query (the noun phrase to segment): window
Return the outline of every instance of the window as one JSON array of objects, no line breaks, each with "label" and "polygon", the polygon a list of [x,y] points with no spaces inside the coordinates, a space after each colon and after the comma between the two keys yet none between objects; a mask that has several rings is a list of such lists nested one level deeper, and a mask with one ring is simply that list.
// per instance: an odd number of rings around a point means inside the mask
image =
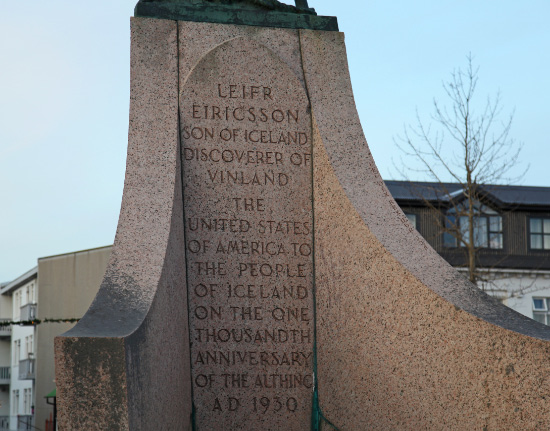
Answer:
[{"label": "window", "polygon": [[533,298],[533,319],[543,324],[550,325],[550,298]]},{"label": "window", "polygon": [[417,226],[417,215],[415,214],[409,213],[405,213],[405,215],[412,226],[416,228]]},{"label": "window", "polygon": [[23,400],[23,414],[27,414],[28,405],[27,402],[27,395],[28,389],[24,389]]},{"label": "window", "polygon": [[27,352],[27,356],[28,358],[32,358],[34,351],[33,335],[29,335],[26,339],[27,346],[26,348]]},{"label": "window", "polygon": [[550,250],[550,218],[531,218],[529,223],[530,237],[530,248],[537,250]]},{"label": "window", "polygon": [[19,390],[13,390],[12,395],[12,401],[13,399],[12,408],[12,414],[14,415],[18,415],[19,413]]},{"label": "window", "polygon": [[[473,244],[477,248],[503,249],[503,229],[502,216],[492,209],[476,201],[474,203],[473,232]],[[470,243],[469,217],[465,214],[467,210],[464,203],[448,211],[445,222],[446,230],[443,238],[445,247],[464,247],[466,243]]]},{"label": "window", "polygon": [[24,401],[24,407],[23,414],[27,415],[31,415],[32,414],[31,410],[32,402],[32,390],[33,389],[29,388],[28,389],[24,389],[24,398],[23,403]]},{"label": "window", "polygon": [[33,335],[28,335],[30,336],[25,337],[24,348],[24,358],[32,358],[33,356],[34,350]]},{"label": "window", "polygon": [[21,292],[18,290],[19,291],[15,292],[14,299],[14,320],[18,321],[19,319],[20,321],[20,317],[21,297]]},{"label": "window", "polygon": [[20,344],[21,344],[20,340],[15,340],[14,343],[14,363],[15,365],[19,365],[20,357]]},{"label": "window", "polygon": [[27,415],[29,415],[33,414],[32,407],[33,406],[32,399],[32,388],[29,388],[28,391],[28,395],[27,393],[28,399],[28,408]]}]

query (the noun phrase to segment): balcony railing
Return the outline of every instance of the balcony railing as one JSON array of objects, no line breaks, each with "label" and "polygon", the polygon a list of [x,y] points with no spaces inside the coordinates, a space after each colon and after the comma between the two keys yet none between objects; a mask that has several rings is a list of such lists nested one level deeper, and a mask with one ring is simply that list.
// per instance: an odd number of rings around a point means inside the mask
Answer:
[{"label": "balcony railing", "polygon": [[9,430],[9,425],[10,417],[8,416],[0,416],[0,430],[4,431],[5,430]]},{"label": "balcony railing", "polygon": [[[12,326],[10,325],[0,325],[0,338],[3,337],[11,337],[12,333]],[[0,319],[0,323],[9,321],[12,319]]]},{"label": "balcony railing", "polygon": [[33,425],[34,419],[32,415],[18,415],[17,418],[17,430],[20,431],[31,430],[36,429]]},{"label": "balcony railing", "polygon": [[36,319],[36,304],[29,303],[20,307],[20,320],[23,321],[31,321],[35,319]]},{"label": "balcony railing", "polygon": [[31,380],[35,379],[35,360],[34,358],[30,358],[28,359],[20,360],[19,363],[19,380]]},{"label": "balcony railing", "polygon": [[0,367],[0,385],[3,385],[10,384],[11,372],[11,367]]}]

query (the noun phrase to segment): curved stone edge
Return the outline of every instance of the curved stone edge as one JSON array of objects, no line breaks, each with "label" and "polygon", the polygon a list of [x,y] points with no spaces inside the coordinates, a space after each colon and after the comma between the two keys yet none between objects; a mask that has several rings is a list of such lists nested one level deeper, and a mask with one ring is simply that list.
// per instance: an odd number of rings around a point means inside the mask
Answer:
[{"label": "curved stone edge", "polygon": [[340,430],[495,429],[520,430],[546,429],[550,427],[550,343],[550,329],[510,310],[472,286],[440,257],[409,224],[386,188],[372,160],[355,108],[347,64],[343,34],[306,31],[300,32],[304,70],[314,118],[314,193],[318,368],[320,407],[324,416]]},{"label": "curved stone edge", "polygon": [[224,25],[202,22],[178,21],[180,40],[179,46],[180,66],[180,88],[183,88],[191,72],[206,54],[232,39],[242,37],[248,37],[265,46],[276,54],[282,61],[286,63],[295,74],[305,88],[303,73],[301,66],[298,30],[289,29],[251,27],[235,25]]},{"label": "curved stone edge", "polygon": [[[59,429],[151,430],[161,425],[167,429],[191,429],[191,391],[184,248],[181,179],[178,137],[178,82],[181,89],[189,73],[207,52],[234,37],[248,36],[273,49],[292,69],[303,84],[297,30],[272,29],[203,23],[166,21],[146,18],[132,18],[131,97],[128,156],[124,193],[117,234],[108,268],[99,293],[88,311],[76,327],[56,339],[56,378],[58,382]],[[102,370],[104,376],[124,370],[123,380],[110,379],[111,385],[96,385],[97,375],[72,366],[71,357],[78,349],[87,352],[110,350],[114,342],[118,347],[117,353],[93,362],[94,368]],[[122,390],[126,393],[126,401],[108,424],[101,419]],[[80,403],[85,399],[93,400],[94,405]]]},{"label": "curved stone edge", "polygon": [[[178,122],[178,79],[177,24],[173,21],[134,18],[131,22],[132,39],[131,62],[131,95],[128,154],[124,192],[116,238],[107,271],[99,291],[87,313],[74,328],[56,339],[56,377],[58,384],[59,430],[101,429],[118,430],[152,430],[160,424],[166,429],[189,429],[192,413],[185,265],[182,194]],[[110,422],[103,427],[106,411],[117,413],[108,415]],[[88,369],[80,368],[81,363],[90,364]],[[92,407],[82,400],[92,400]]]}]

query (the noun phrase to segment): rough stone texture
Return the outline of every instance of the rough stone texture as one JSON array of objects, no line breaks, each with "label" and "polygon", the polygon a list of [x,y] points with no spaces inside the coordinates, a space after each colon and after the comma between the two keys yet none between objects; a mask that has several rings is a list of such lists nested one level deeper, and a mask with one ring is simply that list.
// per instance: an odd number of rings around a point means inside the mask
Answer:
[{"label": "rough stone texture", "polygon": [[179,50],[180,60],[180,89],[184,86],[189,75],[201,58],[214,48],[233,38],[244,37],[254,40],[268,48],[293,71],[304,87],[305,85],[301,63],[300,42],[297,30],[291,30],[230,25],[223,25],[207,23],[183,22],[178,22],[180,38]]},{"label": "rough stone texture", "polygon": [[128,430],[128,403],[126,389],[127,385],[124,356],[124,340],[120,338],[105,338],[100,340],[78,337],[68,338],[56,339],[56,377],[58,408],[58,426],[60,430],[82,430],[86,429],[97,430]]},{"label": "rough stone texture", "polygon": [[[370,154],[355,110],[342,33],[257,28],[203,23],[133,19],[131,118],[127,175],[120,221],[110,266],[98,297],[79,326],[57,340],[60,429],[189,430],[193,419],[196,430],[276,430],[281,429],[352,430],[550,430],[550,329],[518,314],[490,299],[462,278],[432,250],[408,222],[384,186]],[[260,193],[251,185],[228,185],[210,175],[216,164],[188,157],[185,148],[270,150],[283,152],[282,160],[289,161],[296,145],[235,141],[191,136],[194,123],[203,129],[223,124],[242,133],[246,128],[239,119],[216,119],[212,106],[273,108],[307,110],[309,97],[311,119],[300,116],[299,129],[308,128],[308,146],[313,140],[312,173],[283,166],[293,186],[262,187]],[[316,376],[316,387],[311,391],[267,389],[263,405],[257,388],[245,387],[243,375],[278,373],[284,368],[272,363],[225,365],[215,351],[252,352],[252,348],[197,329],[254,329],[275,326],[273,319],[252,319],[254,306],[262,318],[273,304],[303,308],[316,319],[315,360],[303,373]],[[259,241],[250,231],[197,233],[190,217],[244,219],[256,228],[264,211],[273,217],[301,215],[299,221],[309,220],[313,203],[313,258],[250,256],[235,247],[232,255],[221,259],[217,241]],[[240,270],[245,262],[303,264],[314,301],[272,300],[212,295],[209,300],[200,299],[198,284],[227,293],[230,285],[256,286],[253,275]],[[281,99],[253,101],[219,97],[216,90],[227,96],[228,85],[268,87]],[[252,217],[229,205],[243,191],[247,198],[264,199],[265,210]],[[258,352],[299,352],[295,345],[267,344],[259,339],[254,342]],[[292,413],[276,404],[292,392],[301,407]],[[249,174],[266,168],[232,164],[231,170]],[[286,328],[309,329],[312,321],[295,319]],[[206,343],[214,359],[198,358]],[[265,236],[286,245],[293,237]],[[281,278],[265,286],[274,287],[288,280]],[[233,411],[228,397],[240,399]],[[180,168],[179,130],[184,166]],[[198,388],[197,380],[216,384]],[[191,416],[191,390],[196,414]],[[312,410],[311,426],[304,414]],[[298,367],[285,365],[290,374]],[[264,406],[266,414],[253,411]],[[273,123],[265,131],[277,130]],[[178,96],[181,119],[178,125]]]},{"label": "rough stone texture", "polygon": [[[196,430],[303,430],[311,427],[313,374],[314,308],[313,304],[311,126],[309,105],[304,88],[291,69],[266,47],[248,38],[239,37],[231,39],[207,53],[193,69],[181,91],[181,131],[183,150],[184,198],[188,263],[187,269],[190,312],[192,372]],[[181,45],[187,46],[184,33]]]},{"label": "rough stone texture", "polygon": [[185,251],[183,247],[183,209],[178,134],[177,24],[172,21],[133,19],[132,25],[131,96],[128,157],[124,193],[118,229],[109,265],[99,293],[88,312],[75,328],[56,340],[59,413],[59,430],[190,430],[191,408],[189,351],[185,278]]},{"label": "rough stone texture", "polygon": [[314,118],[314,183],[315,265],[317,308],[317,349],[320,408],[323,415],[340,430],[439,430],[541,430],[550,428],[550,380],[550,329],[514,312],[494,301],[468,283],[437,255],[408,223],[382,182],[369,151],[355,110],[342,34],[301,31],[304,67]]}]

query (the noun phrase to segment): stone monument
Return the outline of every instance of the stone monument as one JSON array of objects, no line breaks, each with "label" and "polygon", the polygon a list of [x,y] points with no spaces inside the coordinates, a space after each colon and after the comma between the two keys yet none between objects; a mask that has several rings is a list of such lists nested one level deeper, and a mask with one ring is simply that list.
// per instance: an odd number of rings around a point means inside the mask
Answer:
[{"label": "stone monument", "polygon": [[141,0],[132,19],[131,96],[127,168],[122,208],[110,263],[97,298],[76,327],[56,340],[59,430],[266,430],[506,430],[548,429],[550,425],[550,329],[499,305],[467,282],[437,255],[411,226],[389,194],[373,162],[354,107],[343,37],[334,18],[319,16],[302,0],[294,7],[271,0]]}]

